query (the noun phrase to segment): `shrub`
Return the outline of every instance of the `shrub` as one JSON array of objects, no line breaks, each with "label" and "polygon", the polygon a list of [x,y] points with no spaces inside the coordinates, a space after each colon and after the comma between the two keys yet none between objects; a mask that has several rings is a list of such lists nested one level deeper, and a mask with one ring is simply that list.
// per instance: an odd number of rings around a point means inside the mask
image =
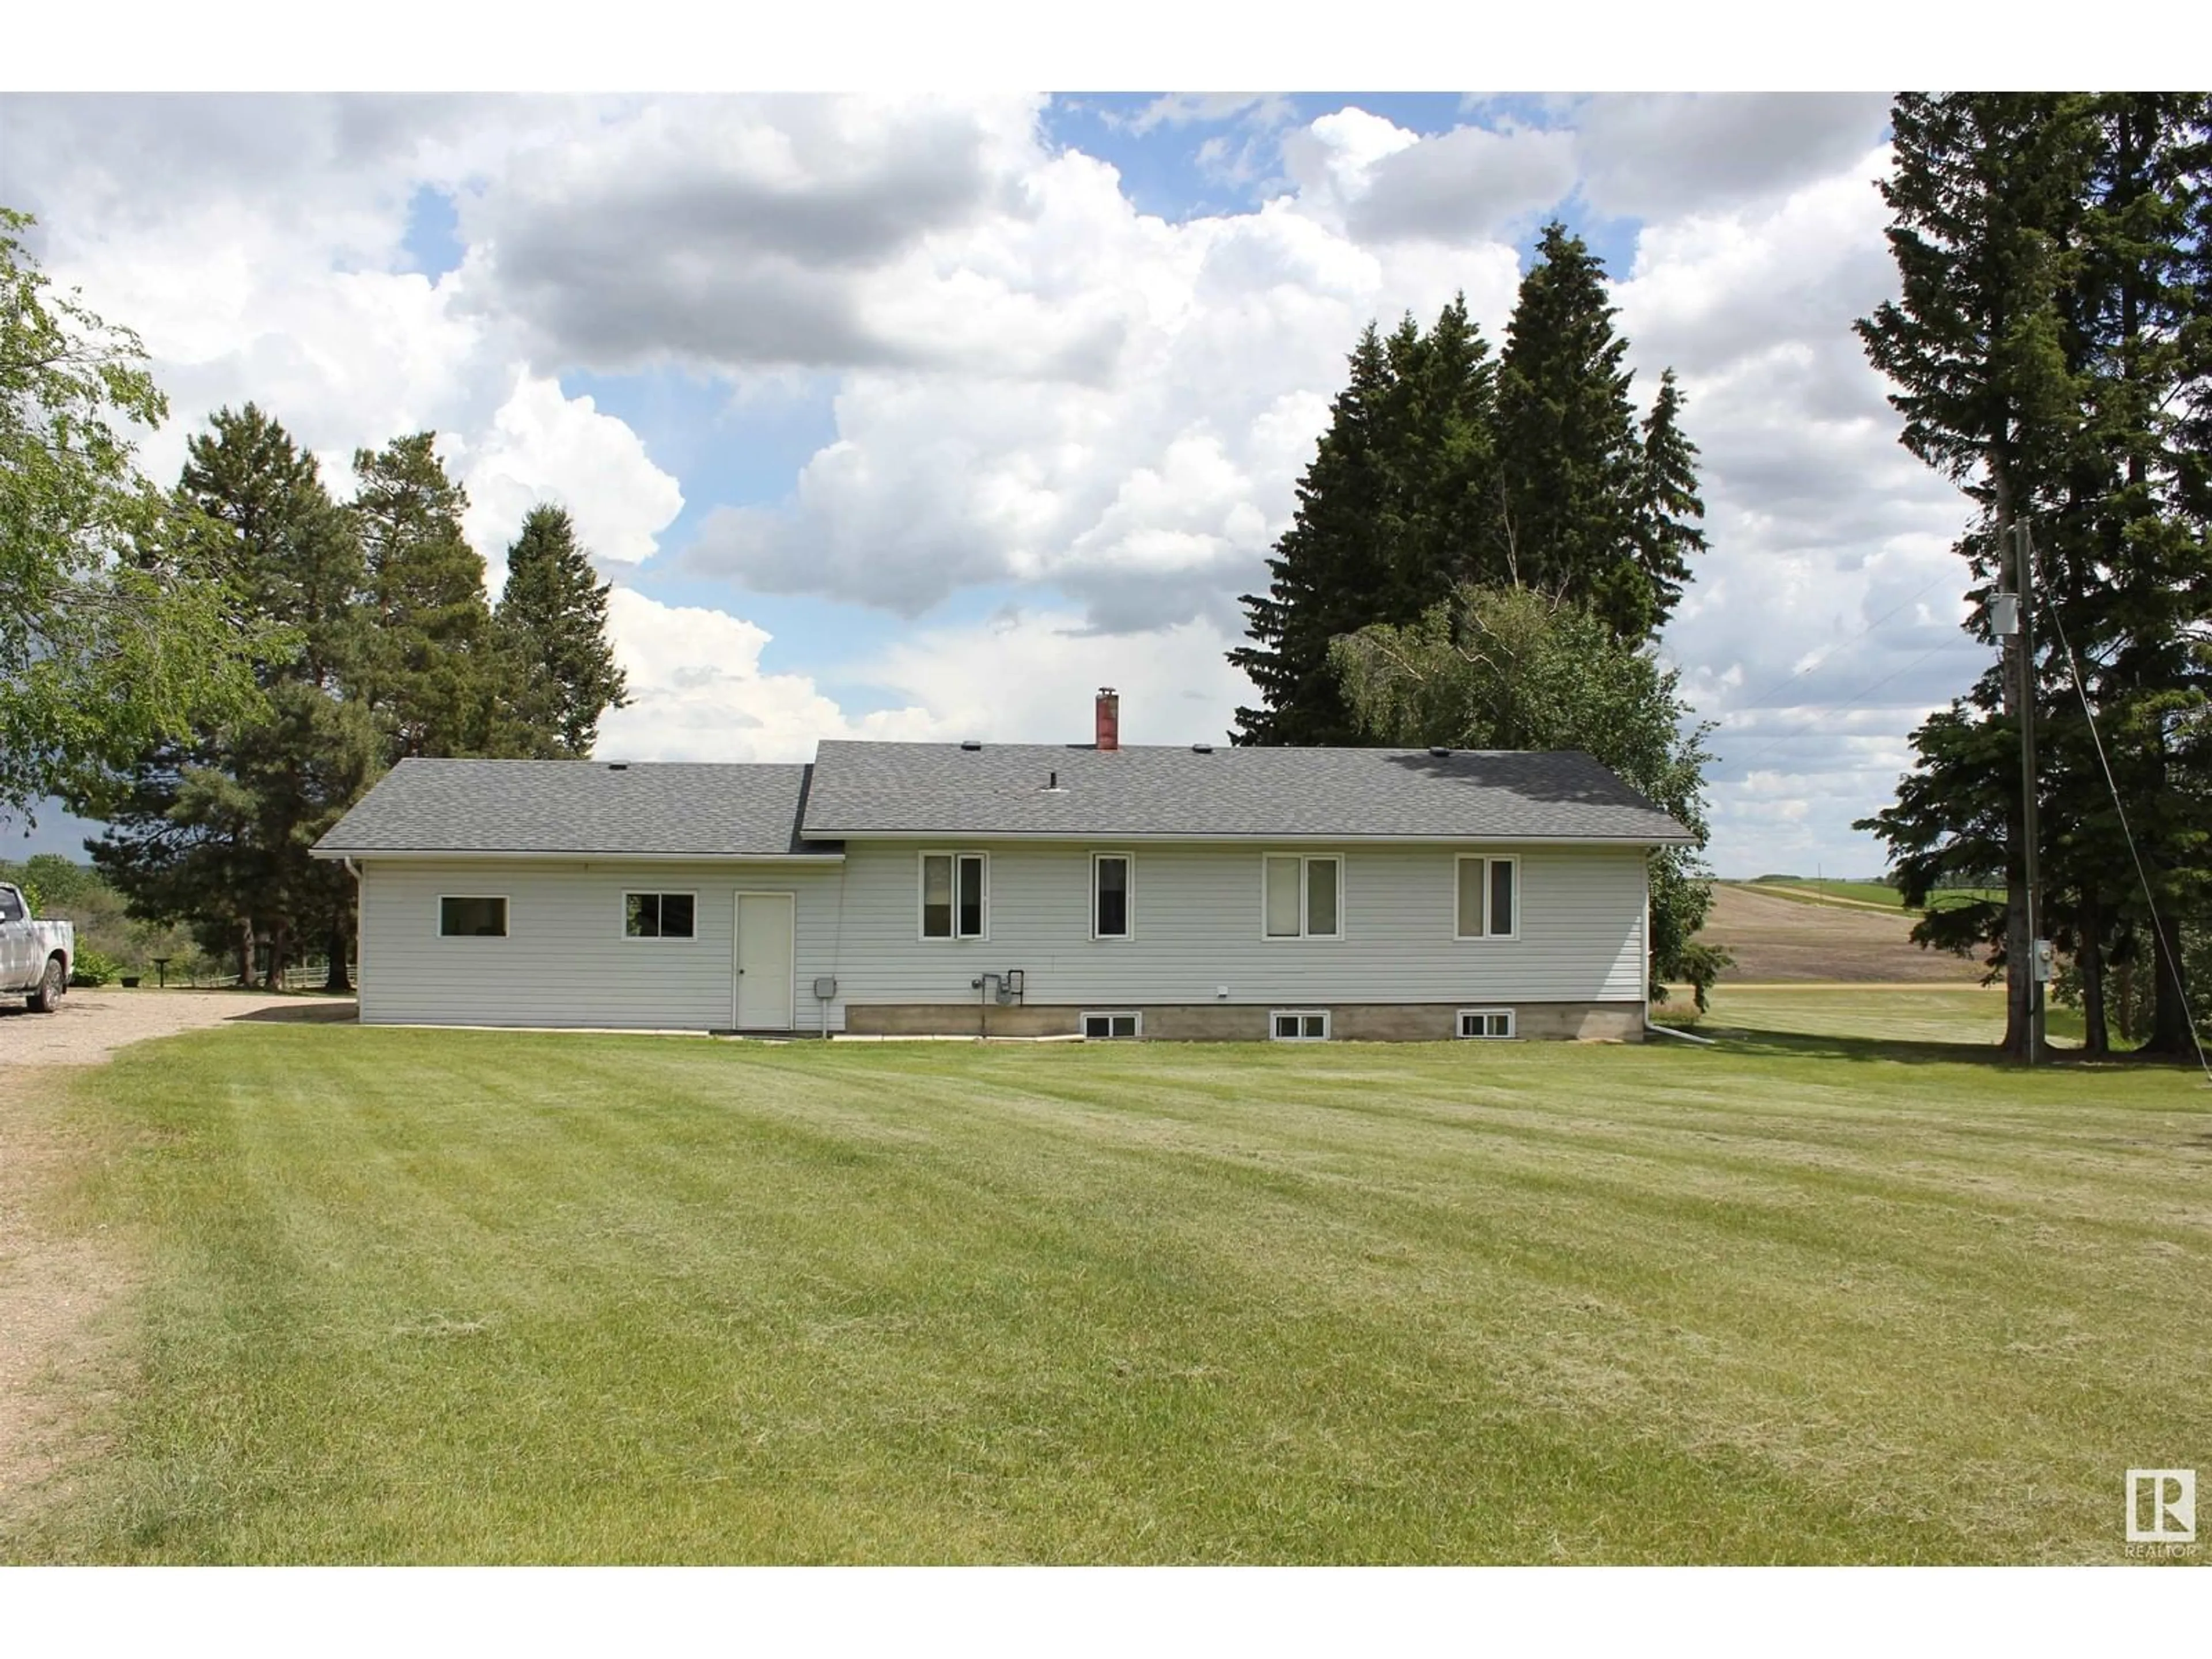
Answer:
[{"label": "shrub", "polygon": [[105,986],[118,975],[123,965],[103,951],[89,947],[80,947],[76,953],[70,981],[71,985],[81,988],[94,988]]}]

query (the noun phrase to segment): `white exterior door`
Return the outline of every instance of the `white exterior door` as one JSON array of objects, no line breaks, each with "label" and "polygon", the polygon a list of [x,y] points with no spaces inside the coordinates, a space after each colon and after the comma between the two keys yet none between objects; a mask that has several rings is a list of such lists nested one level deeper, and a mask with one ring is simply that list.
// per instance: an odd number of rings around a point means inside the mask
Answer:
[{"label": "white exterior door", "polygon": [[793,1026],[795,896],[788,893],[739,893],[737,896],[734,957],[736,981],[734,1024],[738,1030],[787,1030]]}]

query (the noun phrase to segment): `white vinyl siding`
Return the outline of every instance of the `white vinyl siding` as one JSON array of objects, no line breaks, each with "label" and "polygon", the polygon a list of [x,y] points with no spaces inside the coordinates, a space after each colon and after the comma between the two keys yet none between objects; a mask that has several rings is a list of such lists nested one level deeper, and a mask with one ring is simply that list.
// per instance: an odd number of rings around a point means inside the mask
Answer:
[{"label": "white vinyl siding", "polygon": [[1340,861],[1340,939],[1307,948],[1263,936],[1263,849],[1246,844],[1153,844],[1139,850],[1142,914],[1133,938],[1108,945],[1092,939],[1091,858],[1101,848],[1079,843],[995,842],[989,846],[989,942],[981,949],[915,938],[915,857],[910,844],[848,841],[841,945],[836,953],[840,1001],[856,1004],[974,1003],[978,971],[1024,970],[1026,1003],[1094,1010],[1185,1003],[1296,1008],[1335,1002],[1449,1004],[1451,1007],[1548,1000],[1638,1000],[1643,996],[1644,851],[1632,848],[1518,848],[1519,907],[1529,920],[1513,950],[1474,950],[1452,939],[1457,846],[1329,847]]},{"label": "white vinyl siding", "polygon": [[[701,1030],[727,1028],[734,1018],[733,929],[736,891],[791,891],[796,896],[798,981],[793,1019],[799,1030],[838,1029],[840,1006],[811,995],[813,978],[833,974],[840,864],[731,864],[535,861],[431,861],[362,860],[360,1004],[363,1022]],[[688,942],[629,939],[621,927],[626,894],[665,890],[695,895],[695,938]],[[441,896],[505,895],[508,934],[504,940],[439,937]]]},{"label": "white vinyl siding", "polygon": [[1520,903],[1518,857],[1514,855],[1461,855],[1458,860],[1455,937],[1460,939],[1514,939],[1519,935]]},{"label": "white vinyl siding", "polygon": [[[787,890],[796,895],[796,1029],[842,1030],[848,1005],[976,1004],[978,972],[1023,971],[1026,1003],[1109,1012],[1172,1004],[1296,1010],[1339,1004],[1420,1003],[1460,1008],[1563,1001],[1639,1002],[1644,995],[1644,854],[1636,848],[1517,848],[1517,906],[1526,918],[1512,950],[1472,949],[1449,933],[1462,845],[1338,846],[1340,939],[1322,948],[1289,948],[1254,925],[1265,903],[1262,849],[1248,844],[1156,844],[1140,849],[1144,915],[1133,938],[1106,944],[1092,939],[1094,844],[994,842],[988,848],[988,939],[959,945],[918,937],[917,854],[912,843],[848,842],[846,861],[770,863],[363,860],[361,916],[362,1018],[367,1022],[710,1029],[734,1018],[733,924],[736,891]],[[626,892],[695,892],[696,941],[686,949],[640,945],[613,926]],[[438,937],[440,896],[505,895],[509,939],[472,943]],[[836,980],[835,999],[811,995],[817,977]]]}]

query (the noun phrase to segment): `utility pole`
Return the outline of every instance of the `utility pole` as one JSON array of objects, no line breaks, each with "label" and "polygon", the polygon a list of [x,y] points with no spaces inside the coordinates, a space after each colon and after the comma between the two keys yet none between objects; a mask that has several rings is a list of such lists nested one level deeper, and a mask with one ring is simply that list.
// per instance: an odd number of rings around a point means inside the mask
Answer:
[{"label": "utility pole", "polygon": [[2039,840],[2036,730],[2037,679],[2034,641],[2034,564],[2030,526],[2024,517],[2013,526],[2020,615],[2017,643],[2018,715],[2021,749],[2023,853],[2027,939],[2028,943],[2027,1029],[2025,1062],[2032,1066],[2039,1060],[2045,1036],[2045,976],[2049,970],[2039,927]]},{"label": "utility pole", "polygon": [[2008,951],[2021,958],[2008,969],[2008,980],[2024,988],[2025,1063],[2033,1066],[2040,1058],[2045,1030],[2044,986],[2050,970],[2049,953],[2039,933],[2039,837],[2035,735],[2036,678],[2033,637],[2033,556],[2030,530],[2024,520],[2006,526],[2002,542],[2013,586],[1993,596],[1991,616],[1994,633],[2013,641],[2007,688],[2011,710],[2020,727],[2022,786],[2020,905],[2008,930]]}]

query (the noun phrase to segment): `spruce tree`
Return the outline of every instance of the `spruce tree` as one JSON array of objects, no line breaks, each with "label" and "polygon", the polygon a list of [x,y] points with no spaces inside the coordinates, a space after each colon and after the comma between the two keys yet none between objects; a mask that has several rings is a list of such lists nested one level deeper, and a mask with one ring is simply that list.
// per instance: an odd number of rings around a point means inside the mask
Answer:
[{"label": "spruce tree", "polygon": [[1324,744],[1352,742],[1354,731],[1328,660],[1329,641],[1365,623],[1369,600],[1389,557],[1382,547],[1393,491],[1390,461],[1378,432],[1395,378],[1379,332],[1370,324],[1350,357],[1350,380],[1332,404],[1331,422],[1297,487],[1298,507],[1268,564],[1273,578],[1266,595],[1243,595],[1253,645],[1232,649],[1228,659],[1248,673],[1261,694],[1261,708],[1237,709],[1238,744]]},{"label": "spruce tree", "polygon": [[[2038,549],[2039,657],[2024,686],[1993,665],[1967,696],[1913,734],[1917,765],[1893,807],[1861,823],[1887,840],[1909,902],[1948,874],[2003,867],[2008,902],[1931,915],[1917,931],[1927,941],[1986,951],[2008,979],[2008,1048],[2025,1050],[2027,1004],[2017,727],[2004,705],[2026,696],[2038,711],[2044,929],[2069,951],[2094,1050],[2105,1046],[2106,967],[2144,963],[2155,983],[2152,1046],[2174,1052],[2188,1046],[2185,973],[2176,951],[2178,921],[2212,892],[2203,854],[2209,818],[2188,714],[2204,701],[2203,667],[2189,651],[2190,624],[2212,607],[2203,514],[2189,504],[2192,446],[2176,416],[2204,386],[2205,290],[2188,277],[2203,209],[2205,100],[2202,94],[1904,94],[1895,106],[1898,173],[1886,186],[1901,294],[1859,325],[1871,359],[1893,378],[1907,447],[1959,483],[1977,511],[1962,540],[1978,636],[1990,639],[1980,605],[2008,579],[2000,554],[2015,517],[2029,522]],[[2151,889],[2148,903],[2058,642],[2072,643]]]},{"label": "spruce tree", "polygon": [[628,704],[625,679],[606,636],[608,585],[597,581],[587,555],[577,543],[570,515],[558,506],[541,505],[531,510],[507,554],[507,577],[494,619],[500,648],[508,658],[507,677],[514,690],[507,712],[512,751],[541,757],[589,756],[603,713]]},{"label": "spruce tree", "polygon": [[386,757],[482,755],[494,746],[501,695],[511,689],[493,641],[483,560],[465,538],[460,522],[468,498],[434,454],[434,434],[426,431],[397,439],[380,451],[357,450],[354,463],[359,485],[351,508],[363,552],[369,638],[359,684],[386,736]]},{"label": "spruce tree", "polygon": [[1496,370],[1487,345],[1456,296],[1425,333],[1407,317],[1386,338],[1370,324],[1350,357],[1350,381],[1332,404],[1331,423],[1298,486],[1298,511],[1269,562],[1273,579],[1267,595],[1244,595],[1253,644],[1228,653],[1259,687],[1262,707],[1237,710],[1237,743],[1346,745],[1362,741],[1328,659],[1331,640],[1377,620],[1409,623],[1448,592],[1465,572],[1493,465],[1492,421]]},{"label": "spruce tree", "polygon": [[1683,399],[1672,368],[1663,371],[1655,405],[1641,423],[1641,472],[1634,537],[1635,562],[1646,583],[1660,625],[1672,614],[1692,574],[1692,560],[1705,551],[1708,540],[1701,526],[1705,508],[1696,472],[1698,449],[1680,426]]},{"label": "spruce tree", "polygon": [[1499,459],[1480,576],[1575,599],[1589,605],[1624,641],[1642,642],[1664,623],[1668,607],[1638,557],[1645,461],[1630,392],[1632,373],[1621,366],[1627,342],[1615,329],[1601,262],[1556,221],[1543,230],[1534,262],[1522,283],[1500,362],[1497,391],[1496,450]]}]

